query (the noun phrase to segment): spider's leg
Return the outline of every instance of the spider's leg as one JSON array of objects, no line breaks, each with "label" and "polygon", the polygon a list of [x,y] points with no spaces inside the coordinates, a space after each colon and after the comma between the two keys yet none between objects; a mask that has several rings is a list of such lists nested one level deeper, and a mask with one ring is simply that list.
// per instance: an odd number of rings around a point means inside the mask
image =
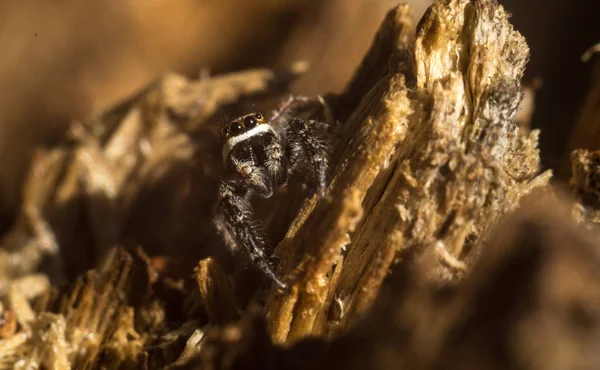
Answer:
[{"label": "spider's leg", "polygon": [[245,186],[241,186],[234,180],[230,180],[221,184],[219,191],[219,197],[214,222],[217,230],[222,237],[224,241],[230,249],[239,253],[241,248],[248,255],[253,266],[257,268],[268,277],[282,290],[287,290],[287,285],[279,279],[272,266],[266,253],[270,249],[259,223],[255,220],[250,203],[250,193]]},{"label": "spider's leg", "polygon": [[262,138],[262,143],[264,147],[264,164],[263,166],[268,176],[272,178],[276,184],[281,185],[287,184],[288,178],[288,161],[285,155],[285,150],[280,139],[274,135],[269,135]]},{"label": "spider's leg", "polygon": [[308,166],[309,170],[316,181],[319,196],[324,197],[326,192],[327,182],[326,183],[328,164],[328,144],[326,136],[326,124],[315,120],[307,120],[300,118],[292,118],[285,126],[287,136],[290,155],[291,169],[295,168],[301,162],[305,162]]},{"label": "spider's leg", "polygon": [[323,109],[326,121],[329,126],[333,127],[336,122],[330,107],[321,95],[313,96],[290,95],[279,107],[278,109],[274,111],[268,121],[274,123],[282,123],[304,111],[321,108]]}]

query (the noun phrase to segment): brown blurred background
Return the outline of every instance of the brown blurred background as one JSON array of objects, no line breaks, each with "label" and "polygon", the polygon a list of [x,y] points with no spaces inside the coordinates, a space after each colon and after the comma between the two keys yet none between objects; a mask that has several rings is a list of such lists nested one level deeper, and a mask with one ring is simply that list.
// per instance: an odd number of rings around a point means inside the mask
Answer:
[{"label": "brown blurred background", "polygon": [[[84,2],[27,0],[0,4],[0,168],[1,208],[6,215],[18,205],[20,188],[33,149],[37,146],[51,145],[62,137],[69,122],[111,106],[166,71],[173,70],[194,77],[203,71],[218,73],[251,67],[287,65],[299,59],[310,61],[311,71],[294,84],[295,91],[307,94],[340,91],[367,49],[386,11],[398,2],[387,0],[258,0],[250,1],[228,0],[190,0],[116,1],[88,0]],[[590,66],[581,62],[580,57],[587,47],[600,40],[599,24],[600,4],[593,0],[568,1],[500,0],[513,15],[514,26],[526,36],[533,51],[527,78],[542,77],[543,86],[538,95],[534,126],[542,128],[542,154],[546,167],[557,165],[589,78]],[[416,18],[420,18],[430,1],[412,0]]]}]

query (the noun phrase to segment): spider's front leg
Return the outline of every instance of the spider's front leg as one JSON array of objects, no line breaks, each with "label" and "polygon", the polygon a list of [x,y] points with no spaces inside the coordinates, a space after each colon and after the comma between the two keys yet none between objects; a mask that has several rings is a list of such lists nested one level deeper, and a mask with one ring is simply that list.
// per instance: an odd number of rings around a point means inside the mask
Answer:
[{"label": "spider's front leg", "polygon": [[268,120],[276,125],[285,123],[289,118],[297,116],[300,112],[304,112],[317,109],[322,107],[327,125],[332,126],[335,124],[335,119],[329,105],[321,95],[311,96],[291,95],[281,104],[277,110],[276,109]]},{"label": "spider's front leg", "polygon": [[292,118],[285,126],[290,162],[290,171],[294,171],[299,165],[306,164],[309,171],[316,183],[319,196],[325,197],[327,185],[327,176],[329,153],[327,134],[327,126],[325,123],[313,120],[307,120],[300,118]]},{"label": "spider's front leg", "polygon": [[245,186],[240,184],[234,180],[230,180],[221,184],[219,191],[219,198],[214,221],[216,228],[229,248],[236,253],[247,253],[252,264],[266,275],[282,290],[287,290],[287,285],[279,279],[272,266],[266,253],[270,249],[268,244],[265,239],[262,229],[259,223],[254,217],[250,202],[251,193]]}]

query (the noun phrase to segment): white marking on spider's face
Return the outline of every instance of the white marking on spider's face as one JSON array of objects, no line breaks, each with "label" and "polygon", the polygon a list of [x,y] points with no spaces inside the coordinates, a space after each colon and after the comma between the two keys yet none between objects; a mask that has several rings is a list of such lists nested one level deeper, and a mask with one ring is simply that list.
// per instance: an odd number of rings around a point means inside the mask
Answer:
[{"label": "white marking on spider's face", "polygon": [[260,124],[255,127],[247,131],[242,134],[237,136],[233,136],[228,139],[224,146],[222,155],[224,160],[226,159],[229,153],[237,144],[246,140],[254,136],[268,132],[272,132],[273,134],[277,135],[274,129],[268,124]]}]

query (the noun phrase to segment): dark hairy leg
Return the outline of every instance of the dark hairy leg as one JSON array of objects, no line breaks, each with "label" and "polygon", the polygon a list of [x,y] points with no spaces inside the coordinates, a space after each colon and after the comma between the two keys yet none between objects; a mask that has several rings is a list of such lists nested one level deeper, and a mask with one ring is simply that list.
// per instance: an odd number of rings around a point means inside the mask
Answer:
[{"label": "dark hairy leg", "polygon": [[315,120],[307,120],[300,118],[292,118],[285,127],[288,140],[288,144],[292,153],[299,153],[298,157],[293,160],[303,159],[306,163],[310,173],[316,182],[319,196],[324,198],[327,186],[328,150],[328,145],[325,132],[326,128],[326,124]]},{"label": "dark hairy leg", "polygon": [[329,126],[333,126],[335,122],[333,115],[329,106],[325,101],[321,95],[313,96],[291,95],[279,107],[272,115],[269,119],[269,121],[275,124],[279,124],[283,123],[292,117],[297,116],[299,112],[315,109],[322,108],[325,116],[326,122]]},{"label": "dark hairy leg", "polygon": [[[230,180],[220,185],[219,198],[214,223],[216,228],[229,248],[237,253],[246,252],[252,264],[261,271],[275,283],[282,290],[287,290],[287,284],[281,281],[275,272],[266,253],[270,248],[266,241],[259,223],[254,218],[250,203],[250,192],[243,186],[239,186],[235,180]],[[239,249],[243,247],[243,251]]]}]

